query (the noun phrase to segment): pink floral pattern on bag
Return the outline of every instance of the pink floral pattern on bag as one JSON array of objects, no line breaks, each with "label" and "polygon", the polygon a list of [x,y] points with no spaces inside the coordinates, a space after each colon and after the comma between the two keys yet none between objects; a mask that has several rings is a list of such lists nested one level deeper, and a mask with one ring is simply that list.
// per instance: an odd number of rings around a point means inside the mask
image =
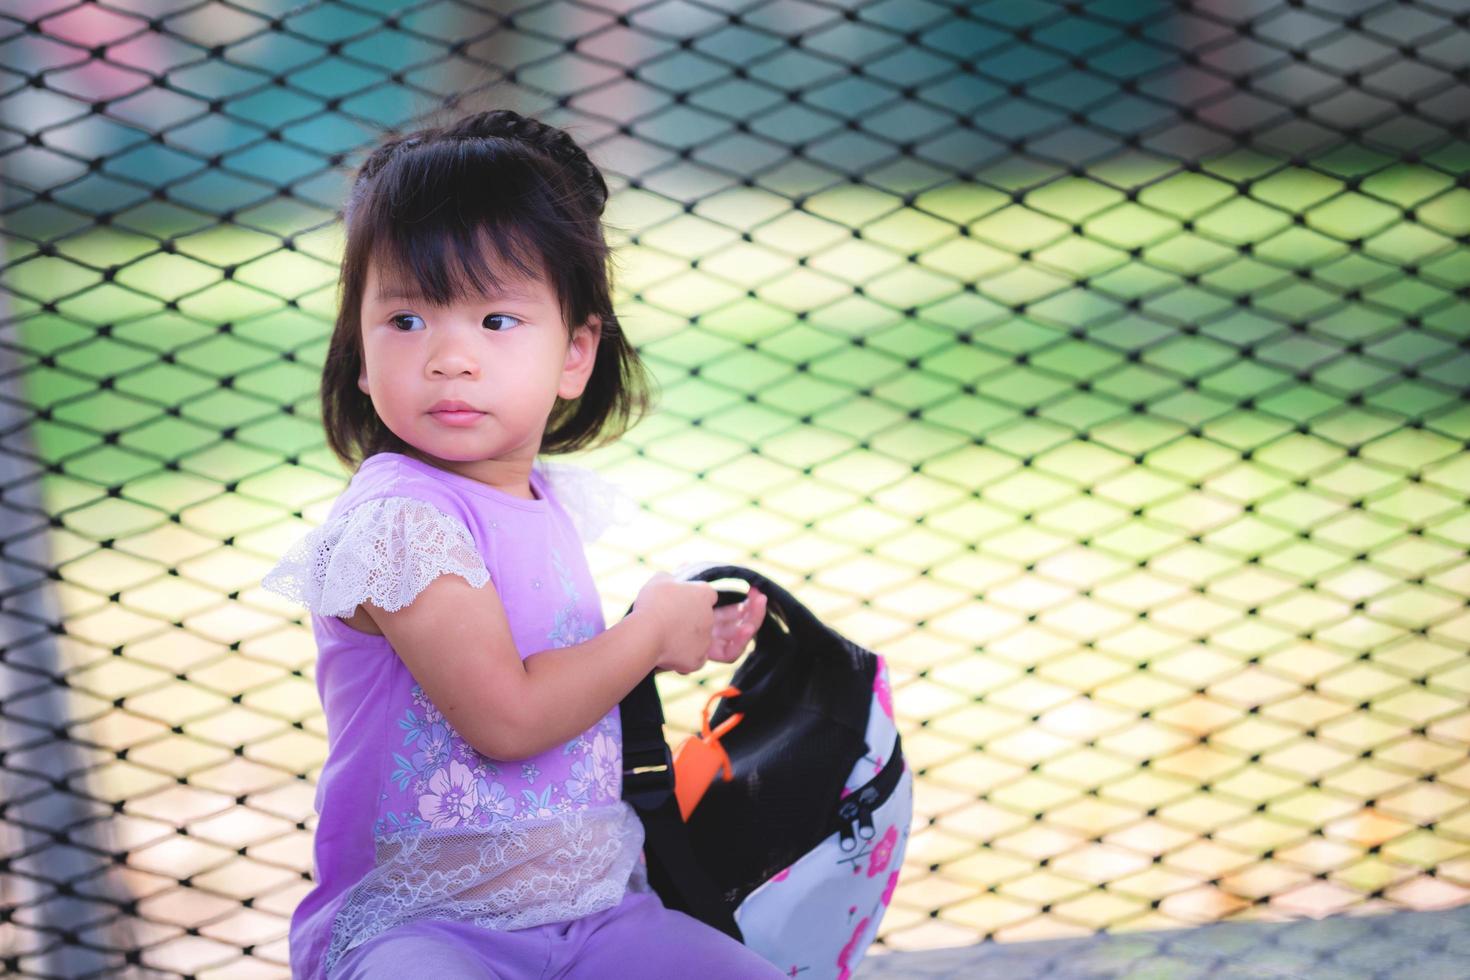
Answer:
[{"label": "pink floral pattern on bag", "polygon": [[896,870],[890,874],[881,899],[882,906],[886,908],[890,903],[898,882],[900,872]]},{"label": "pink floral pattern on bag", "polygon": [[864,917],[858,924],[851,937],[839,953],[837,960],[837,965],[840,971],[837,980],[850,980],[851,972],[849,962],[855,951],[860,938],[866,930],[870,921],[869,917]]},{"label": "pink floral pattern on bag", "polygon": [[889,719],[895,719],[890,686],[888,681],[886,663],[880,658],[875,676],[874,691],[878,702]]},{"label": "pink floral pattern on bag", "polygon": [[896,826],[890,826],[873,850],[867,874],[871,878],[887,869],[896,843],[898,834]]}]

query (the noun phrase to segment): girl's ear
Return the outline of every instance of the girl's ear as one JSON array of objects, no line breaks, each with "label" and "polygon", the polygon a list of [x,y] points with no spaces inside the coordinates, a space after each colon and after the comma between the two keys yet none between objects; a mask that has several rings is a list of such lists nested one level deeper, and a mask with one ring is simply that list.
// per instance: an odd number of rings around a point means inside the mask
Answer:
[{"label": "girl's ear", "polygon": [[601,330],[601,318],[594,313],[588,320],[572,331],[558,388],[559,398],[570,400],[579,397],[586,387],[595,363]]},{"label": "girl's ear", "polygon": [[364,363],[361,370],[357,383],[360,390],[365,394],[370,394],[368,386],[368,380],[365,363]]}]

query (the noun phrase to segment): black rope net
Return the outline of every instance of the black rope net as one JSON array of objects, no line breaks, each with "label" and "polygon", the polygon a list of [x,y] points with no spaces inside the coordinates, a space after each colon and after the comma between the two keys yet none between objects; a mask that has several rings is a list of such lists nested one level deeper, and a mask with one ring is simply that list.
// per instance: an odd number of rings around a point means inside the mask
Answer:
[{"label": "black rope net", "polygon": [[[0,217],[6,237],[0,331],[0,714],[0,942],[7,974],[87,977],[143,969],[184,977],[284,975],[288,915],[310,885],[313,786],[326,746],[302,612],[258,587],[287,544],[321,520],[346,477],[322,445],[315,388],[332,313],[344,181],[382,127],[404,128],[446,99],[511,107],[569,128],[613,181],[620,314],[663,386],[660,414],[585,462],[634,490],[639,518],[591,546],[608,612],[620,614],[650,570],[716,558],[758,566],[892,666],[906,755],[917,769],[917,815],[902,878],[875,952],[1205,923],[1453,906],[1470,898],[1470,562],[1470,316],[1470,147],[1466,131],[1470,6],[1461,0],[988,2],[610,0],[420,4],[32,0],[0,11]],[[719,672],[661,681],[675,732],[691,730]]]}]

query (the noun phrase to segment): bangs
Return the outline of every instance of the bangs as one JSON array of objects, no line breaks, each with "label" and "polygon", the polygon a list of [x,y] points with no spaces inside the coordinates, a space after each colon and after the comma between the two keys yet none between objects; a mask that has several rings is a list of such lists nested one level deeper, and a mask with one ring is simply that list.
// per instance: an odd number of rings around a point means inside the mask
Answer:
[{"label": "bangs", "polygon": [[[566,254],[583,244],[566,212],[568,197],[552,186],[532,163],[499,140],[483,139],[430,144],[385,165],[349,227],[349,236],[357,239],[358,254],[371,257],[383,295],[419,298],[439,306],[516,291],[516,280],[548,280],[548,255]],[[550,281],[559,296],[566,298],[568,284]]]}]

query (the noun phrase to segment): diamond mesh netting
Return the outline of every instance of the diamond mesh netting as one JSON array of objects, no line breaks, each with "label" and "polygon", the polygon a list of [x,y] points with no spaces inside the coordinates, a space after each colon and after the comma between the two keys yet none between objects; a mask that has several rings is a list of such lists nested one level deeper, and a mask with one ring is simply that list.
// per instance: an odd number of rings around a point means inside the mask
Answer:
[{"label": "diamond mesh netting", "polygon": [[[1093,2],[554,0],[545,3],[10,0],[0,5],[0,196],[6,253],[0,301],[0,880],[2,961],[14,976],[116,975],[134,965],[174,977],[284,976],[288,915],[310,885],[314,782],[326,749],[309,632],[298,609],[258,586],[287,545],[319,522],[347,478],[323,444],[315,387],[331,321],[345,182],[372,140],[456,96],[473,108],[504,105],[568,128],[609,176],[620,316],[663,388],[659,414],[581,461],[629,487],[643,507],[589,550],[612,619],[652,570],[718,558],[763,569],[849,637],[888,656],[918,810],[902,879],[874,952],[1206,923],[1454,906],[1470,899],[1470,455],[1470,91],[1470,5],[1462,0],[1100,0]],[[676,738],[728,671],[660,679]]]}]

